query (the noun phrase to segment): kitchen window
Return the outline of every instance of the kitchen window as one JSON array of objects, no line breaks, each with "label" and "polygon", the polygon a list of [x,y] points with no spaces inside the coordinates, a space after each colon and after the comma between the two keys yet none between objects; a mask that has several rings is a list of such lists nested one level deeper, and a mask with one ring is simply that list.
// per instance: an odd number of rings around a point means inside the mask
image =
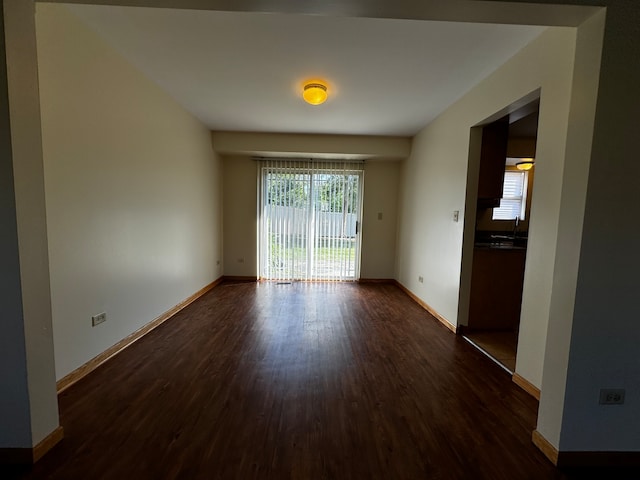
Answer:
[{"label": "kitchen window", "polygon": [[500,206],[493,209],[492,220],[515,220],[517,217],[520,221],[525,219],[525,211],[527,191],[528,172],[524,171],[515,171],[507,170],[505,173],[502,197],[500,201]]}]

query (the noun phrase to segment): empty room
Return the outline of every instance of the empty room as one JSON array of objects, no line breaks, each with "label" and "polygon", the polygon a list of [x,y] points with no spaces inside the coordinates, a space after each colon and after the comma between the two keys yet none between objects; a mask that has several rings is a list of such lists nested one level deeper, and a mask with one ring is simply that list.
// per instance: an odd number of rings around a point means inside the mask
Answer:
[{"label": "empty room", "polygon": [[522,2],[370,1],[309,2],[188,0],[66,1],[4,0],[2,12],[2,277],[0,337],[0,475],[4,478],[324,478],[579,479],[598,471],[601,477],[638,478],[640,443],[637,426],[640,362],[637,352],[638,232],[632,205],[638,205],[633,127],[640,112],[640,49],[637,37],[640,9],[632,0]]}]

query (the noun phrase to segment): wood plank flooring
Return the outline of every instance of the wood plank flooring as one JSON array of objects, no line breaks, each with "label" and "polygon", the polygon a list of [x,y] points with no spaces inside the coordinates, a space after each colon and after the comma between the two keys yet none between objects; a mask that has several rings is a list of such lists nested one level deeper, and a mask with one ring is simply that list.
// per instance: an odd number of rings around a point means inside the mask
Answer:
[{"label": "wood plank flooring", "polygon": [[31,469],[0,470],[2,478],[39,479],[400,479],[575,479],[580,472],[560,472],[530,443],[536,417],[537,402],[511,382],[509,375],[462,339],[452,334],[393,285],[224,283],[60,395],[60,412],[66,438]]},{"label": "wood plank flooring", "polygon": [[517,332],[513,331],[479,331],[477,332],[465,333],[464,336],[508,369],[511,373],[515,372],[517,347]]}]

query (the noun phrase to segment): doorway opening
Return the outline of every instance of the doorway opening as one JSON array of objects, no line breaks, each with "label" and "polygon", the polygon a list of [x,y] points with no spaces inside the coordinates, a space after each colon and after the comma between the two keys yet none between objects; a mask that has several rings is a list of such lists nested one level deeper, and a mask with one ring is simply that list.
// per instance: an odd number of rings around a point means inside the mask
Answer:
[{"label": "doorway opening", "polygon": [[360,222],[362,206],[363,176],[363,164],[359,162],[338,162],[302,160],[270,160],[260,161],[261,173],[259,263],[260,261],[260,279],[284,281],[353,281],[359,279],[360,255]]},{"label": "doorway opening", "polygon": [[523,289],[535,168],[535,152],[537,135],[539,99],[483,128],[479,170],[478,193],[475,223],[467,325],[463,329],[465,338],[511,373],[515,372],[521,308]]}]

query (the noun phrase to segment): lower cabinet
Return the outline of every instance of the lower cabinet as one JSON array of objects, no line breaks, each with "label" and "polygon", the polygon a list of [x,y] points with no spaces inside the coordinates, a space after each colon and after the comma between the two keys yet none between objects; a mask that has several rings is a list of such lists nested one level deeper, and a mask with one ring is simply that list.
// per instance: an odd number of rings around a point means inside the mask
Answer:
[{"label": "lower cabinet", "polygon": [[518,328],[520,316],[526,254],[526,249],[520,248],[499,248],[475,247],[474,254],[472,272],[468,326],[468,330],[509,330]]}]

